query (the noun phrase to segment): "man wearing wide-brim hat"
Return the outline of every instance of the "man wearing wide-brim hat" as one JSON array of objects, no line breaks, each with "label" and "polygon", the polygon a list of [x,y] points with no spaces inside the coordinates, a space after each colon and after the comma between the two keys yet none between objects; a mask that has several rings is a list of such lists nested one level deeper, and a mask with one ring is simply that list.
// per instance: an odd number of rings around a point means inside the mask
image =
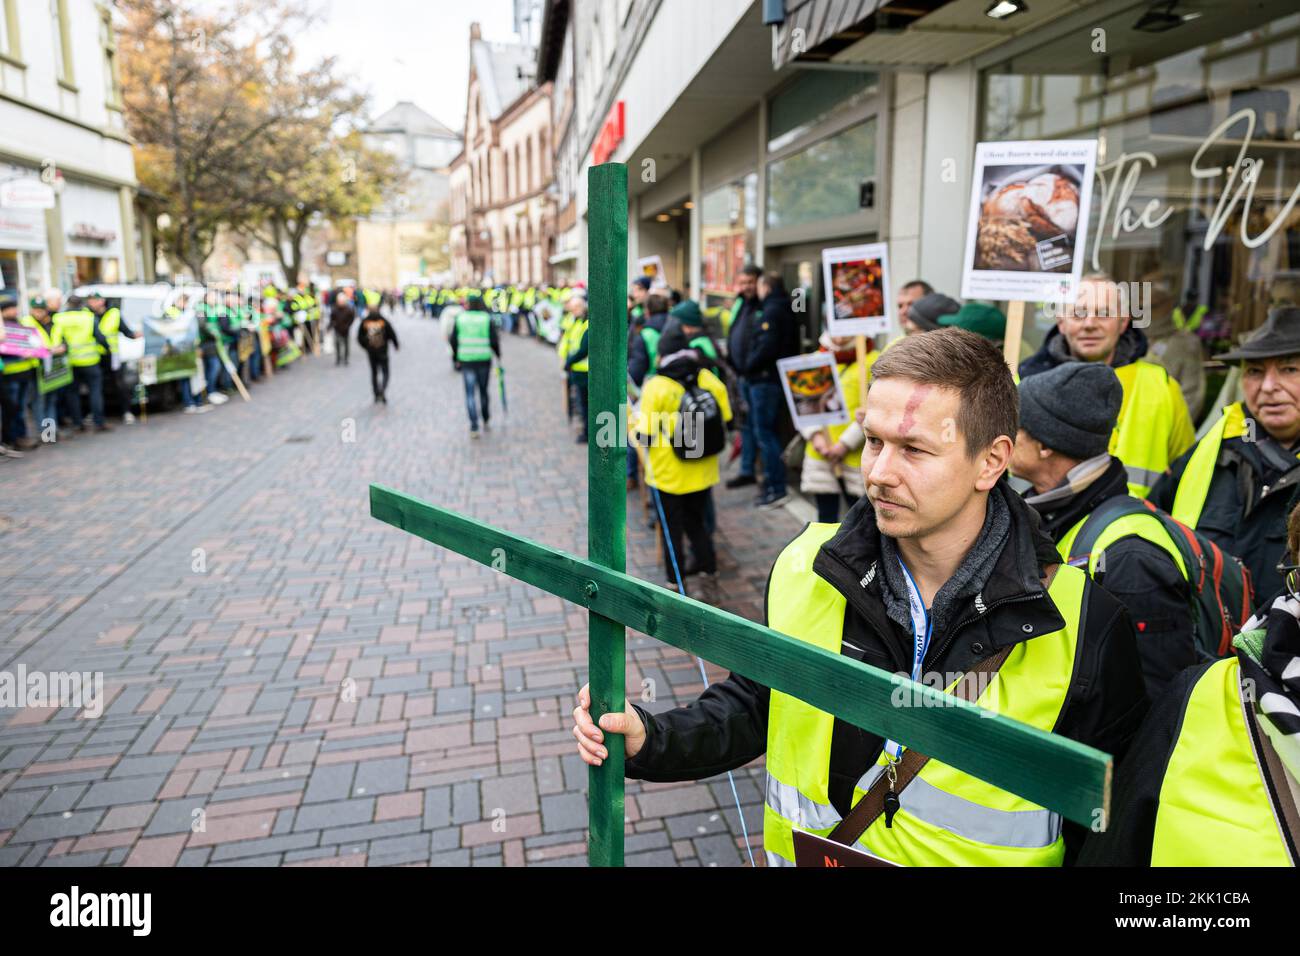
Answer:
[{"label": "man wearing wide-brim hat", "polygon": [[1149,499],[1184,523],[1198,529],[1225,550],[1240,557],[1251,572],[1257,594],[1265,598],[1279,592],[1284,581],[1276,566],[1282,561],[1286,545],[1286,519],[1300,490],[1300,308],[1286,307],[1271,311],[1264,325],[1237,348],[1221,356],[1222,361],[1240,363],[1244,401],[1227,406],[1213,428],[1191,450],[1173,463],[1169,472],[1155,485]]}]

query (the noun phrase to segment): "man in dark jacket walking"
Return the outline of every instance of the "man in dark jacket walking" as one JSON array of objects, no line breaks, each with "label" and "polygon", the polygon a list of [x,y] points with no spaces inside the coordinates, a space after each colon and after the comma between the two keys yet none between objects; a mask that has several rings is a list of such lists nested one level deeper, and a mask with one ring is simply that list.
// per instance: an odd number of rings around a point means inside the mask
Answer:
[{"label": "man in dark jacket walking", "polygon": [[[1091,556],[1074,545],[1090,516],[1109,501],[1128,498],[1127,475],[1122,462],[1106,451],[1122,400],[1122,388],[1112,369],[1101,364],[1069,363],[1020,382],[1020,426],[1009,470],[1033,485],[1025,500],[1038,513],[1043,531],[1055,541],[1063,561],[1079,555],[1076,566],[1082,566],[1127,608],[1135,625],[1148,696],[1154,701],[1176,674],[1202,659],[1196,644],[1191,587],[1175,559],[1176,546],[1153,518],[1128,519],[1128,528],[1115,520],[1104,526],[1088,525],[1089,536],[1096,534]],[[1167,549],[1140,535],[1140,530],[1167,544]]]},{"label": "man in dark jacket walking", "polygon": [[[1078,569],[1063,565],[1032,511],[1004,480],[1017,430],[1017,397],[1011,376],[993,344],[964,330],[950,329],[902,339],[876,361],[864,423],[867,440],[861,461],[867,494],[840,525],[810,525],[778,558],[768,582],[767,625],[835,653],[945,688],[982,662],[996,669],[996,692],[982,691],[977,700],[983,706],[1119,756],[1123,754],[1147,707],[1133,629],[1126,609]],[[895,786],[888,766],[905,758],[902,744],[856,728],[735,673],[692,703],[654,715],[633,704],[591,722],[589,688],[580,690],[574,729],[583,761],[598,766],[606,756],[604,732],[624,734],[629,777],[657,781],[697,779],[737,768],[766,753],[768,776],[764,839],[769,865],[791,865],[796,828],[827,835],[864,793],[897,800],[896,811],[871,821],[857,842],[864,849],[899,865],[1058,865],[1071,860],[1087,831],[1040,807],[932,759],[911,783]]]},{"label": "man in dark jacket walking", "polygon": [[730,329],[728,337],[728,361],[740,378],[741,390],[747,409],[742,428],[742,455],[740,475],[728,482],[728,488],[753,483],[757,455],[761,455],[765,487],[755,503],[758,507],[775,508],[789,500],[777,429],[784,398],[776,367],[776,360],[798,352],[798,324],[781,276],[774,273],[763,275],[757,267],[747,267],[745,275],[751,276],[750,268],[759,273],[755,288],[758,299],[755,306],[743,302]]},{"label": "man in dark jacket walking", "polygon": [[331,301],[333,303],[330,314],[330,323],[334,336],[336,365],[348,365],[349,360],[351,324],[356,320],[356,313],[349,297],[343,292],[338,292]]},{"label": "man in dark jacket walking", "polygon": [[390,344],[396,349],[401,350],[393,326],[377,308],[369,311],[359,324],[358,331],[358,342],[366,351],[370,364],[374,402],[387,404],[386,390],[389,379],[389,363],[388,348]]}]

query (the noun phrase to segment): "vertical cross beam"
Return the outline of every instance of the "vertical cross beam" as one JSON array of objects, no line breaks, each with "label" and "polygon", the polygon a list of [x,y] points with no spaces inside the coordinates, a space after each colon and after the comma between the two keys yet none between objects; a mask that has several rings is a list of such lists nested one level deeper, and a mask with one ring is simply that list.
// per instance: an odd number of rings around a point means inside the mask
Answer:
[{"label": "vertical cross beam", "polygon": [[[588,556],[590,561],[621,572],[626,568],[626,427],[620,412],[626,400],[627,352],[627,167],[622,164],[602,164],[588,170],[589,356],[588,397]],[[589,864],[594,867],[623,865],[624,790],[624,741],[621,735],[609,734],[604,741],[609,756],[600,767],[589,767]],[[621,623],[589,611],[589,666],[592,718],[597,721],[605,712],[623,712],[625,692],[625,631]],[[595,582],[588,584],[588,599],[594,597]]]}]

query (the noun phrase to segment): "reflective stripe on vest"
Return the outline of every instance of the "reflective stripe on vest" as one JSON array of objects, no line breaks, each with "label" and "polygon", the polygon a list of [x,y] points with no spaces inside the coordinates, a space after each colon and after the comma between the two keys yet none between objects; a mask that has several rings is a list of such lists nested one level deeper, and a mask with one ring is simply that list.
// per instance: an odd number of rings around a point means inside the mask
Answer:
[{"label": "reflective stripe on vest", "polygon": [[456,360],[462,362],[474,362],[491,361],[490,339],[490,318],[485,312],[467,311],[455,316],[457,340]]},{"label": "reflective stripe on vest", "polygon": [[1217,661],[1201,675],[1188,698],[1179,733],[1164,772],[1152,841],[1151,866],[1289,866],[1290,860],[1245,721],[1237,657]]},{"label": "reflective stripe on vest", "polygon": [[[900,808],[889,829],[880,817],[858,842],[867,851],[902,865],[1060,865],[1064,852],[1059,815],[936,760],[930,760],[915,780],[899,794]],[[825,836],[840,819],[828,797],[830,754],[834,717],[787,695],[772,690],[767,755],[768,782],[763,834],[769,865],[790,865],[793,861],[793,826]],[[1017,644],[998,673],[976,700],[980,705],[1049,732],[1054,728],[1071,682],[1086,575],[1078,569],[1060,565],[1048,593],[1067,623],[1064,629]],[[837,525],[813,524],[781,553],[772,572],[768,601],[770,627],[830,651],[839,653],[846,605],[845,598],[810,569],[819,547],[837,531]],[[861,777],[853,791],[856,803],[883,769],[883,757]]]},{"label": "reflective stripe on vest", "polygon": [[87,309],[61,312],[54,317],[55,326],[61,339],[67,346],[68,363],[74,367],[86,367],[99,364],[99,349],[94,337],[95,315]]},{"label": "reflective stripe on vest", "polygon": [[1159,365],[1139,360],[1114,369],[1123,389],[1123,398],[1116,428],[1112,434],[1109,451],[1123,462],[1128,476],[1129,492],[1137,497],[1145,498],[1154,484],[1168,468],[1171,462],[1169,441],[1178,409],[1174,404],[1167,371]]},{"label": "reflective stripe on vest", "polygon": [[1243,404],[1235,403],[1224,409],[1217,423],[1199,442],[1188,461],[1178,485],[1171,513],[1176,519],[1192,528],[1196,527],[1208,495],[1216,468],[1222,443],[1225,438],[1238,437],[1245,433],[1245,418]]},{"label": "reflective stripe on vest", "polygon": [[[1119,517],[1112,521],[1098,535],[1088,556],[1088,575],[1094,575],[1099,561],[1106,548],[1118,540],[1128,537],[1139,537],[1166,552],[1171,556],[1184,580],[1189,576],[1181,552],[1159,519],[1152,513],[1137,513]],[[1076,567],[1083,556],[1073,554],[1073,544],[1079,533],[1090,516],[1086,516],[1064,535],[1056,546],[1062,558]]]}]

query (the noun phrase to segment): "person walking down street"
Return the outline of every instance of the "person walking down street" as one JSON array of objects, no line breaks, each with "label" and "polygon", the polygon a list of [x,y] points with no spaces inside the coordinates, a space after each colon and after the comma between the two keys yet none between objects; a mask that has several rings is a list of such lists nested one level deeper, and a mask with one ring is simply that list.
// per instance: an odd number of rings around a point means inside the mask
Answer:
[{"label": "person walking down street", "polygon": [[755,501],[756,506],[768,509],[780,507],[789,501],[778,426],[785,401],[776,366],[778,359],[798,352],[798,323],[782,278],[776,273],[763,274],[757,267],[747,267],[743,277],[755,279],[756,306],[741,305],[728,337],[729,361],[740,378],[742,395],[748,410],[742,430],[742,449],[740,475],[727,484],[729,488],[751,483],[755,472],[756,455],[762,458],[764,488]]},{"label": "person walking down street", "polygon": [[[1018,426],[1017,396],[1011,373],[993,344],[964,330],[946,329],[905,339],[876,359],[865,407],[863,474],[867,495],[839,524],[811,524],[781,552],[770,573],[764,605],[767,626],[825,650],[930,684],[951,685],[953,674],[997,677],[977,684],[976,702],[1009,718],[1110,753],[1120,763],[1147,709],[1133,625],[1125,608],[1082,570],[1064,565],[1030,508],[1004,479]],[[885,812],[860,815],[850,833],[842,828],[835,838],[899,866],[1060,866],[1073,861],[1088,828],[968,773],[838,719],[803,702],[734,673],[689,704],[656,714],[628,702],[592,721],[590,687],[579,690],[573,729],[582,761],[599,766],[608,756],[605,734],[623,734],[627,777],[657,782],[703,779],[767,756],[763,843],[769,866],[793,866],[796,829],[826,837],[862,801]]]},{"label": "person walking down street", "polygon": [[467,308],[456,315],[449,341],[455,358],[456,367],[463,375],[467,413],[469,418],[471,439],[479,438],[479,417],[481,412],[483,431],[490,430],[490,378],[492,354],[500,361],[501,355],[497,325],[486,310],[481,297],[471,295],[467,301]]},{"label": "person walking down street", "polygon": [[372,383],[373,401],[387,405],[386,392],[390,374],[388,349],[390,344],[394,349],[401,350],[398,340],[390,321],[377,309],[370,309],[358,326],[358,342],[365,350],[369,359]]},{"label": "person walking down street", "polygon": [[1276,569],[1285,551],[1285,519],[1300,498],[1300,308],[1286,307],[1272,310],[1263,326],[1239,347],[1219,357],[1225,362],[1240,364],[1244,401],[1227,406],[1212,428],[1191,451],[1179,458],[1151,492],[1151,501],[1243,561],[1251,573],[1257,594],[1272,594],[1282,586],[1282,576]]},{"label": "person walking down street", "polygon": [[1145,359],[1149,344],[1143,331],[1131,325],[1128,301],[1120,286],[1104,273],[1093,273],[1079,283],[1076,301],[1062,310],[1039,351],[1018,366],[1022,379],[1072,361],[1100,362],[1113,367],[1123,387],[1124,399],[1109,450],[1128,468],[1130,493],[1144,499],[1171,463],[1191,447],[1196,437],[1180,385],[1163,367]]},{"label": "person walking down street", "polygon": [[575,294],[569,302],[569,308],[574,317],[574,323],[570,328],[568,344],[565,354],[565,369],[568,374],[572,393],[577,399],[576,413],[580,422],[580,431],[575,443],[584,444],[588,442],[588,390],[589,352],[588,331],[589,327],[588,304],[585,295]]},{"label": "person walking down street", "polygon": [[660,526],[664,539],[666,586],[676,592],[679,572],[685,587],[684,540],[689,539],[699,582],[692,587],[698,600],[715,605],[718,600],[717,563],[709,517],[712,486],[719,482],[719,457],[726,444],[726,425],[732,414],[724,383],[706,369],[678,323],[672,322],[658,340],[658,372],[645,381],[634,431],[639,442],[648,446],[646,484],[654,489],[662,511]]},{"label": "person walking down street", "polygon": [[348,296],[340,291],[333,300],[333,306],[330,313],[330,323],[334,338],[336,366],[340,365],[347,366],[349,362],[350,340],[350,329],[352,324],[356,319],[356,313]]},{"label": "person walking down street", "polygon": [[[1136,514],[1119,510],[1125,502],[1141,505],[1129,495],[1124,464],[1107,451],[1124,393],[1113,369],[1098,363],[1068,363],[1022,381],[1019,388],[1021,419],[1010,466],[1012,474],[1032,484],[1024,499],[1040,516],[1042,530],[1056,542],[1062,560],[1070,561],[1075,553],[1086,550],[1075,563],[1125,605],[1137,629],[1139,654],[1149,697],[1154,701],[1179,672],[1202,661],[1195,638],[1194,599],[1177,547],[1163,523],[1143,507]],[[1093,544],[1084,550],[1076,545],[1086,536]]]},{"label": "person walking down street", "polygon": [[112,427],[105,422],[100,361],[100,346],[107,350],[107,344],[92,312],[86,307],[82,298],[76,295],[68,297],[66,309],[54,316],[54,334],[57,340],[67,345],[68,362],[72,369],[74,380],[69,390],[73,424],[79,432],[87,431],[80,402],[80,387],[85,386],[88,393],[91,413],[96,431],[103,432],[111,431]]}]

